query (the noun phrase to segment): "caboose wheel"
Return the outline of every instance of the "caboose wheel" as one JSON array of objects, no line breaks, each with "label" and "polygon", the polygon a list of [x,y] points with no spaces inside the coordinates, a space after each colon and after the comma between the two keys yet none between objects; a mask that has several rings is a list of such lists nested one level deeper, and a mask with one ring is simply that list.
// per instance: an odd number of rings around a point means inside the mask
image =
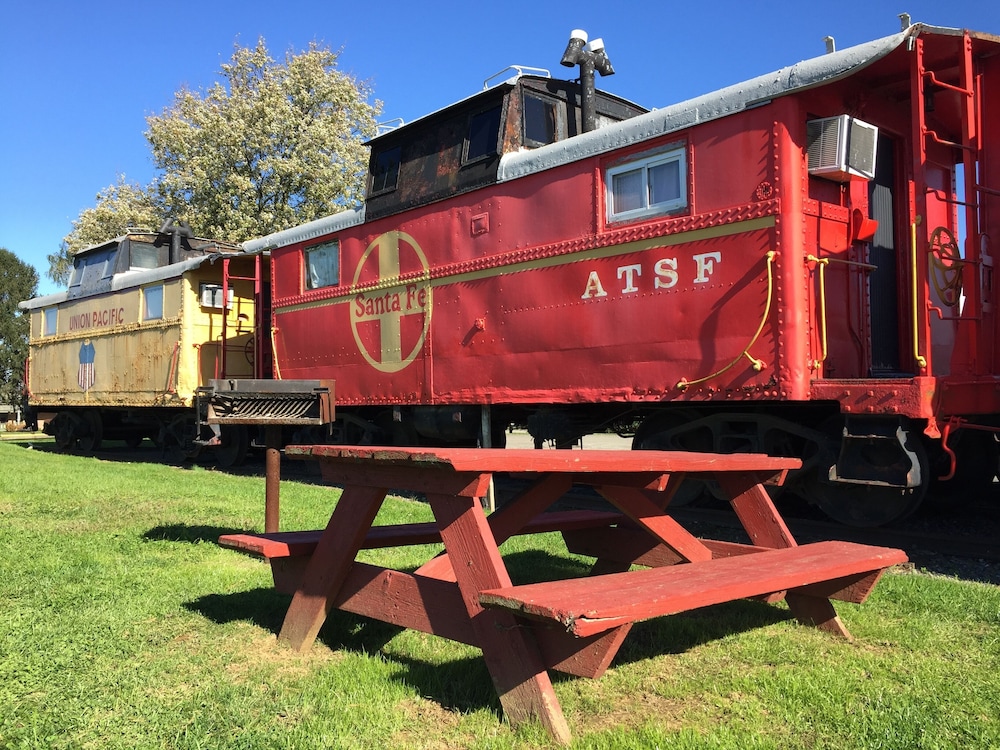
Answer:
[{"label": "caboose wheel", "polygon": [[245,460],[249,446],[249,437],[246,427],[242,425],[223,425],[221,431],[221,443],[213,448],[217,466],[224,468],[228,468],[241,465]]},{"label": "caboose wheel", "polygon": [[830,422],[824,430],[829,436],[827,444],[822,447],[823,459],[819,461],[817,469],[806,482],[803,494],[833,520],[850,526],[861,527],[876,527],[902,520],[912,514],[922,502],[929,484],[930,470],[927,452],[918,434],[911,430],[905,432],[904,446],[892,446],[889,441],[881,441],[868,450],[860,450],[853,454],[854,458],[866,462],[864,473],[873,476],[897,467],[900,462],[915,463],[910,469],[919,474],[921,480],[919,486],[908,488],[877,482],[830,481],[830,469],[836,464],[841,448],[843,422],[838,418]]},{"label": "caboose wheel", "polygon": [[85,453],[90,453],[100,449],[103,437],[103,426],[100,414],[92,411],[89,411],[84,414],[82,421],[82,432],[79,438],[79,445],[81,450]]},{"label": "caboose wheel", "polygon": [[70,451],[76,447],[78,418],[69,412],[59,412],[54,420],[52,426],[55,443],[58,449],[63,452]]}]

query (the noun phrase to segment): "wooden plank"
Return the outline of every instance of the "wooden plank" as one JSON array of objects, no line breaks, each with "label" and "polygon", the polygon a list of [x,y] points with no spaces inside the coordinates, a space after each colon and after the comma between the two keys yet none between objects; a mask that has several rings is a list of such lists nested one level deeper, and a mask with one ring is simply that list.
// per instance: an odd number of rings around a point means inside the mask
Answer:
[{"label": "wooden plank", "polygon": [[[550,474],[542,477],[536,483],[520,492],[507,503],[489,516],[488,521],[494,539],[498,545],[515,535],[519,534],[546,516],[568,522],[574,516],[557,513],[548,514],[543,512],[569,490],[572,485],[569,477],[561,474]],[[621,516],[617,514],[610,514],[616,516],[619,521]]]},{"label": "wooden plank", "polygon": [[532,629],[546,665],[550,669],[577,676],[597,679],[606,671],[631,628],[631,624],[626,625],[583,638],[577,637],[560,627],[548,626],[538,622]]},{"label": "wooden plank", "polygon": [[480,498],[486,494],[491,476],[490,472],[475,470],[456,472],[446,465],[424,464],[400,464],[370,460],[366,462],[342,461],[332,458],[319,458],[319,465],[324,481],[330,484],[345,486],[387,487],[401,491],[428,493],[441,493]]},{"label": "wooden plank", "polygon": [[310,530],[308,531],[282,532],[258,534],[229,534],[218,537],[218,545],[267,559],[307,556],[311,555],[324,530]]},{"label": "wooden plank", "polygon": [[418,466],[428,468],[446,468],[458,472],[552,473],[557,472],[584,474],[605,472],[620,473],[654,472],[659,473],[685,472],[698,473],[755,471],[778,475],[783,471],[800,468],[802,462],[797,459],[773,457],[762,454],[719,454],[672,451],[581,450],[551,451],[526,449],[436,448],[388,448],[322,445],[286,446],[285,455],[292,458],[307,459],[325,458],[340,463],[356,464],[375,463],[381,466]]},{"label": "wooden plank", "polygon": [[804,586],[797,589],[796,594],[841,600],[860,604],[866,600],[882,575],[883,571],[879,570],[868,573],[863,573]]},{"label": "wooden plank", "polygon": [[469,645],[478,645],[462,596],[456,584],[366,564],[355,562],[333,602],[334,606],[339,609],[406,628],[432,634]]},{"label": "wooden plank", "polygon": [[428,494],[427,498],[434,513],[475,634],[505,713],[513,725],[537,718],[549,733],[560,743],[569,744],[570,732],[537,645],[511,613],[500,611],[485,611],[479,601],[479,592],[490,587],[509,587],[511,583],[483,510],[476,499],[433,494]]},{"label": "wooden plank", "polygon": [[[256,534],[230,534],[221,536],[218,541],[221,546],[270,559],[311,555],[324,530],[310,530]],[[538,514],[514,534],[530,534],[608,526],[621,521],[623,516],[618,513],[604,511],[573,510]],[[373,526],[369,529],[361,548],[372,549],[438,543],[442,540],[434,522],[408,524]],[[495,537],[499,533],[505,539],[510,536],[506,529],[494,530]],[[495,528],[493,521],[500,512],[490,516],[491,528]]]},{"label": "wooden plank", "polygon": [[[502,608],[524,615],[558,622],[577,635],[589,635],[627,623],[747,597],[753,597],[862,573],[869,573],[906,561],[906,555],[899,550],[840,542],[820,542],[815,544],[763,551],[748,558],[740,556],[630,572],[483,591],[479,599],[484,606]],[[820,613],[814,619],[823,621]]]},{"label": "wooden plank", "polygon": [[323,623],[342,584],[348,573],[367,532],[387,493],[387,489],[349,487],[344,490],[316,549],[310,557],[299,589],[295,592],[278,637],[299,652],[310,647]]},{"label": "wooden plank", "polygon": [[796,541],[775,508],[769,495],[756,476],[750,475],[734,475],[721,473],[715,477],[723,491],[729,495],[731,504],[753,544],[772,548],[796,546]]},{"label": "wooden plank", "polygon": [[[631,565],[658,567],[676,564],[683,561],[678,554],[643,530],[619,526],[612,528],[583,528],[564,531],[563,535],[568,551],[581,555],[624,564],[626,569]],[[699,539],[711,552],[713,558],[741,555],[764,551],[765,547],[706,539]]]},{"label": "wooden plank", "polygon": [[[338,609],[474,646],[479,645],[457,584],[355,562],[334,602]],[[539,624],[533,629],[546,668],[582,677],[597,678],[606,671],[631,626],[626,626],[586,638],[577,638],[563,629]]]},{"label": "wooden plank", "polygon": [[[523,490],[501,508],[489,516],[488,522],[497,546],[514,534],[519,532],[528,524],[568,490],[572,486],[565,474],[550,474],[542,477],[531,486]],[[443,554],[432,559],[420,567],[417,572],[423,575],[454,581],[455,577],[448,556]]]},{"label": "wooden plank", "polygon": [[598,492],[626,514],[635,522],[647,530],[663,543],[679,555],[682,559],[693,562],[711,560],[712,554],[703,543],[678,524],[672,517],[663,514],[662,510],[649,500],[641,490],[624,487],[598,486]]}]

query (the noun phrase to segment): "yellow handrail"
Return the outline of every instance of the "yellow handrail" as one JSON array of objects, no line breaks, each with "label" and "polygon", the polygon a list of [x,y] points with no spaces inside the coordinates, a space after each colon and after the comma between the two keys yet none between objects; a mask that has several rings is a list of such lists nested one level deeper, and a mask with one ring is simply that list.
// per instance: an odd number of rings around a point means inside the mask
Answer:
[{"label": "yellow handrail", "polygon": [[272,324],[270,331],[271,347],[271,354],[273,366],[273,375],[275,380],[282,380],[276,354],[276,346],[275,329]]},{"label": "yellow handrail", "polygon": [[773,250],[767,252],[767,274],[768,284],[765,308],[759,326],[750,341],[741,353],[727,366],[707,376],[691,381],[682,378],[675,387],[683,391],[692,385],[700,384],[723,374],[736,365],[744,356],[749,359],[755,371],[759,372],[764,368],[765,363],[749,354],[749,350],[757,340],[763,329],[768,317],[773,295],[773,273],[772,266],[777,253]]},{"label": "yellow handrail", "polygon": [[918,274],[917,261],[917,227],[921,220],[919,216],[911,223],[911,275],[912,297],[912,309],[913,353],[918,366],[922,369],[927,368],[927,360],[919,352],[918,290],[917,281]]},{"label": "yellow handrail", "polygon": [[828,355],[827,328],[825,287],[825,270],[830,262],[828,258],[819,258],[809,254],[806,258],[806,262],[816,262],[819,267],[820,307],[821,343],[822,357],[818,360],[813,360],[813,368],[818,369],[821,364],[825,361]]}]

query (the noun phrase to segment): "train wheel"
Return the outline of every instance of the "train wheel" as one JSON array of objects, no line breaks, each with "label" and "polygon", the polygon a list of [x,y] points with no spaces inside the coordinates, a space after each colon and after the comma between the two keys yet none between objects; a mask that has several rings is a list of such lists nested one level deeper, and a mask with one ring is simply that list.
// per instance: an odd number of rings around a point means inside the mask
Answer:
[{"label": "train wheel", "polygon": [[830,438],[822,448],[823,457],[811,479],[806,482],[803,494],[833,520],[853,527],[876,527],[905,519],[919,507],[929,486],[930,468],[927,452],[919,435],[912,430],[905,430],[903,445],[892,446],[888,441],[883,441],[868,450],[857,451],[856,456],[865,462],[870,474],[876,475],[881,471],[896,467],[903,461],[915,465],[910,468],[919,472],[920,484],[912,489],[871,482],[862,483],[834,482],[829,480],[829,471],[836,463],[840,453],[843,421],[838,417],[825,426],[824,431]]},{"label": "train wheel", "polygon": [[249,446],[249,437],[246,427],[242,425],[223,425],[221,429],[220,444],[213,448],[217,466],[227,468],[242,465],[246,457]]},{"label": "train wheel", "polygon": [[[675,410],[654,416],[644,421],[637,431],[632,444],[632,450],[695,450],[710,451],[711,447],[693,447],[683,440],[682,434],[686,425],[698,419],[697,413],[691,410]],[[705,482],[689,479],[681,484],[670,503],[674,508],[698,504],[705,498]]]},{"label": "train wheel", "polygon": [[75,415],[69,412],[59,412],[53,421],[53,434],[56,446],[62,452],[67,452],[72,450],[76,447],[77,439],[77,426],[79,422],[79,418]]},{"label": "train wheel", "polygon": [[82,432],[79,438],[79,445],[81,450],[86,453],[91,453],[100,449],[103,437],[103,424],[99,413],[91,411],[89,411],[84,414],[82,421]]}]

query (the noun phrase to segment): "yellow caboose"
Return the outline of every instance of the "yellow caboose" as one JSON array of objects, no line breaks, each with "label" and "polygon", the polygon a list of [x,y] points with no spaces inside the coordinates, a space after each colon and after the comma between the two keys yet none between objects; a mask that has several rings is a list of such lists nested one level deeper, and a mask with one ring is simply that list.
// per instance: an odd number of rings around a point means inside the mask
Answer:
[{"label": "yellow caboose", "polygon": [[62,449],[95,450],[105,438],[137,444],[145,438],[194,450],[200,443],[216,443],[219,461],[226,464],[240,459],[247,448],[245,430],[226,430],[219,436],[200,436],[196,431],[197,389],[212,379],[270,377],[269,337],[256,335],[256,330],[268,331],[262,297],[267,269],[262,256],[244,254],[237,246],[193,237],[185,225],[169,222],[158,232],[134,231],[76,254],[68,291],[21,302],[21,308],[30,311],[30,345],[26,373],[29,406],[51,418],[44,427]]}]

